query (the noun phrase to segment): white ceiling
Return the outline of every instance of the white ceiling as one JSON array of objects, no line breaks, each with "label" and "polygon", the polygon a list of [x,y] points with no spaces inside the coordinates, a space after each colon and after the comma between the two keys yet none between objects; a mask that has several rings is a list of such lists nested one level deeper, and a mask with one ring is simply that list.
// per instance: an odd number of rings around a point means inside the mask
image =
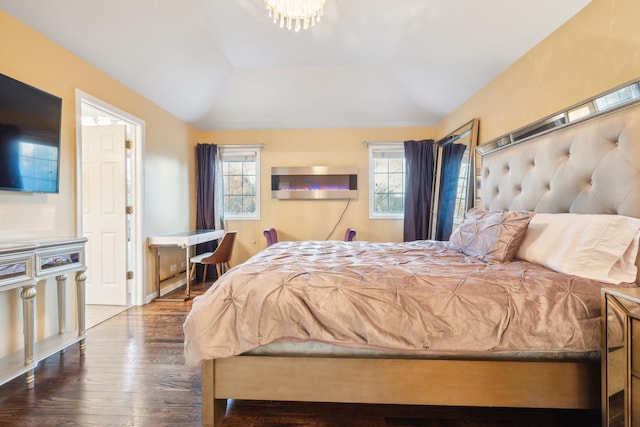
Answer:
[{"label": "white ceiling", "polygon": [[1,8],[178,117],[202,130],[227,129],[268,129],[356,127],[431,126],[452,111],[586,5],[590,0],[329,0],[322,21],[310,30],[295,32],[280,28],[271,21],[262,0],[18,0],[0,0]]}]

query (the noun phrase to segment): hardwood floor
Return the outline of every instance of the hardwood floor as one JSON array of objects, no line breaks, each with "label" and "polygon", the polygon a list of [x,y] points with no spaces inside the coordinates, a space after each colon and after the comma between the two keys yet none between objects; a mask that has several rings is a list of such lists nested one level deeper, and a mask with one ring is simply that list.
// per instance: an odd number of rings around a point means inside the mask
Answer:
[{"label": "hardwood floor", "polygon": [[128,306],[101,305],[91,304],[87,304],[85,309],[86,321],[86,328],[87,330],[103,322],[129,308]]},{"label": "hardwood floor", "polygon": [[[0,387],[0,426],[200,426],[200,370],[184,366],[182,324],[192,302],[188,302],[154,302],[142,307],[133,307],[94,327],[88,331],[86,356],[80,359],[77,345],[47,359],[36,369],[36,387],[27,391],[22,376]],[[599,413],[595,411],[518,410],[491,408],[453,408],[414,406],[276,402],[230,401],[223,427],[271,426],[360,427],[392,426],[453,427],[543,427],[599,427]]]}]

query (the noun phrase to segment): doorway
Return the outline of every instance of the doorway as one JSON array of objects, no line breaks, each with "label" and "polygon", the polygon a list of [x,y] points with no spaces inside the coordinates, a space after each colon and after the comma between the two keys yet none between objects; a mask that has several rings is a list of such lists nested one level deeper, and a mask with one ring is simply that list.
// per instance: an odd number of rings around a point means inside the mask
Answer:
[{"label": "doorway", "polygon": [[[78,90],[76,98],[77,124],[77,189],[78,235],[87,237],[86,252],[87,275],[86,286],[87,317],[111,316],[118,312],[118,307],[124,309],[132,305],[143,304],[144,280],[142,237],[142,167],[144,122],[104,102]],[[99,323],[102,319],[97,319],[92,323]]]}]

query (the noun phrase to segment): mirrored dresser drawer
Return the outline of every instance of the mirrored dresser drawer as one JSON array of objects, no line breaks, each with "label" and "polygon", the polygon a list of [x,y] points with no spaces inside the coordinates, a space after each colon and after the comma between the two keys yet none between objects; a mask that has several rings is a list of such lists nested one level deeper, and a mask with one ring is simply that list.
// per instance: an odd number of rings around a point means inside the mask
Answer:
[{"label": "mirrored dresser drawer", "polygon": [[602,335],[603,339],[602,356],[602,406],[603,426],[610,427],[640,427],[640,288],[610,288],[602,290],[602,302],[603,324]]},{"label": "mirrored dresser drawer", "polygon": [[[86,271],[84,250],[87,238],[63,238],[42,240],[31,242],[0,243],[0,291],[19,290],[9,293],[9,297],[20,296],[14,302],[22,304],[21,328],[14,324],[5,324],[4,328],[10,336],[20,329],[23,336],[23,347],[7,354],[0,355],[0,384],[4,384],[16,377],[25,374],[27,388],[33,388],[35,381],[35,368],[39,362],[75,343],[79,343],[81,357],[85,350],[85,291]],[[38,287],[42,290],[55,285],[57,297],[57,307],[42,303],[38,320],[52,318],[44,311],[57,308],[57,332],[55,326],[49,328],[54,331],[46,335],[40,332],[36,335],[36,301],[39,297]],[[67,276],[75,272],[75,323],[71,328],[67,328]]]}]

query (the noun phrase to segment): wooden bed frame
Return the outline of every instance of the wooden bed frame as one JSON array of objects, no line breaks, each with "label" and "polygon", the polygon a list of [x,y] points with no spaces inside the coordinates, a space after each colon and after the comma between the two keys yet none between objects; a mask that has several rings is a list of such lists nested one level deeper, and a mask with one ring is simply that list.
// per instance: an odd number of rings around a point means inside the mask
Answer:
[{"label": "wooden bed frame", "polygon": [[[457,406],[600,409],[601,371],[600,361],[467,360],[463,357],[448,359],[357,358],[241,355],[223,359],[205,361],[202,365],[202,421],[204,426],[219,426],[225,414],[226,399],[236,399]],[[544,212],[611,213],[640,217],[640,183],[629,179],[636,171],[625,172],[625,168],[633,167],[627,159],[640,159],[640,103],[636,102],[631,105],[603,114],[509,145],[507,149],[482,153],[482,145],[477,150],[483,155],[481,171],[483,209],[528,210]],[[584,174],[585,159],[598,157],[587,174],[554,181],[555,176],[565,177],[577,170]],[[524,181],[537,183],[531,191],[521,185]]]},{"label": "wooden bed frame", "polygon": [[204,426],[221,426],[228,399],[300,401],[325,402],[500,407],[597,409],[600,405],[600,362],[546,362],[386,359],[244,356],[205,361],[202,366],[202,421]]}]

